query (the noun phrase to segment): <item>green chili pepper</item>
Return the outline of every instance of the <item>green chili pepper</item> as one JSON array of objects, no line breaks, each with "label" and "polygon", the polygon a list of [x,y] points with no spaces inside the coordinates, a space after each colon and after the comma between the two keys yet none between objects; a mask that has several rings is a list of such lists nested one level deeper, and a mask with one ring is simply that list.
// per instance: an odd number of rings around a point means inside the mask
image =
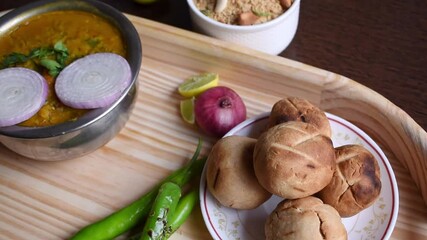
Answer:
[{"label": "green chili pepper", "polygon": [[[181,197],[175,209],[174,213],[169,220],[166,229],[166,234],[164,239],[168,239],[188,218],[196,205],[199,199],[199,195],[198,188],[192,190],[188,193]],[[143,233],[139,233],[129,238],[126,239],[128,240],[139,240]]]},{"label": "green chili pepper", "polygon": [[142,234],[139,240],[159,240],[166,239],[167,233],[171,231],[167,229],[167,226],[171,218],[175,213],[175,209],[178,204],[179,200],[181,196],[181,188],[177,184],[170,182],[165,182],[160,188],[147,220],[144,226]]},{"label": "green chili pepper", "polygon": [[75,234],[70,240],[103,240],[112,239],[129,230],[137,224],[142,219],[147,216],[154,201],[160,186],[166,182],[173,182],[181,186],[185,185],[192,177],[200,174],[206,160],[205,158],[197,160],[202,146],[202,142],[200,139],[197,148],[191,160],[187,165],[173,173],[150,191],[129,205],[96,222],[85,227]]},{"label": "green chili pepper", "polygon": [[168,237],[178,229],[188,218],[195,206],[198,201],[199,197],[199,195],[198,188],[196,188],[191,191],[185,195],[180,199],[173,215],[169,222],[168,228],[169,226],[170,230],[167,236]]}]

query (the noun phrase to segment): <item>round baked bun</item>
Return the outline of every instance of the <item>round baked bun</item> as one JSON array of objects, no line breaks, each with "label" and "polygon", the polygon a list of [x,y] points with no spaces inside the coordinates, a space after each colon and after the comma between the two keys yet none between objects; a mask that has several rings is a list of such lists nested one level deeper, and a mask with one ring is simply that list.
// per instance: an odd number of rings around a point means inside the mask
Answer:
[{"label": "round baked bun", "polygon": [[359,213],[361,211],[372,205],[378,197],[381,191],[380,171],[377,160],[375,158],[367,149],[360,145],[345,145],[335,149],[336,155],[337,167],[331,181],[318,195],[324,202],[334,207],[342,217],[349,217]]},{"label": "round baked bun", "polygon": [[337,211],[332,207],[323,203],[320,199],[310,196],[304,198],[292,200],[285,200],[279,203],[273,212],[269,216],[265,224],[265,230],[266,240],[299,240],[303,239],[318,240],[342,240],[347,239],[347,233],[345,228]]},{"label": "round baked bun", "polygon": [[294,97],[289,97],[279,101],[274,104],[269,117],[269,128],[278,124],[290,121],[299,121],[308,123],[312,124],[317,127],[322,134],[328,137],[331,137],[331,129],[329,121],[325,113],[317,107],[306,100]]},{"label": "round baked bun", "polygon": [[221,139],[214,145],[207,159],[207,170],[206,174],[207,182],[207,186],[212,195],[223,205],[229,207],[237,209],[252,209],[257,207],[263,203],[271,197],[271,193],[265,190],[258,182],[253,169],[253,152],[256,141],[256,139],[240,136],[230,136]]},{"label": "round baked bun", "polygon": [[291,121],[277,125],[269,129],[259,137],[254,150],[254,166],[255,174],[260,184],[271,193],[287,199],[293,199],[305,197],[313,194],[324,188],[330,181],[332,177],[336,166],[335,159],[335,154],[331,139],[319,133],[318,129],[311,124]]}]

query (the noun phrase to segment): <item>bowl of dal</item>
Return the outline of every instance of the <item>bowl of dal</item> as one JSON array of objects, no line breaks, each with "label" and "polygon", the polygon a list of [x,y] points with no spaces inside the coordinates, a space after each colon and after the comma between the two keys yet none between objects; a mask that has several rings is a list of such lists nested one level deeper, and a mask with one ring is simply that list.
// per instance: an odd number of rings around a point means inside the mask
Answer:
[{"label": "bowl of dal", "polygon": [[[15,9],[0,17],[0,65],[2,69],[17,67],[36,71],[46,80],[48,93],[42,107],[31,117],[14,125],[0,127],[0,142],[9,149],[23,156],[37,160],[52,161],[71,159],[80,157],[90,153],[101,147],[117,135],[130,117],[137,94],[137,77],[140,69],[142,57],[142,49],[139,35],[131,22],[120,12],[114,8],[100,1],[88,0],[41,0]],[[90,55],[103,54],[107,53],[126,60],[129,70],[129,82],[120,92],[112,102],[102,107],[81,109],[68,106],[61,101],[55,93],[55,82],[59,72],[78,60]],[[47,54],[53,54],[54,60],[58,60],[52,69],[51,59],[45,60]],[[57,62],[62,63],[63,67],[59,67]]]}]

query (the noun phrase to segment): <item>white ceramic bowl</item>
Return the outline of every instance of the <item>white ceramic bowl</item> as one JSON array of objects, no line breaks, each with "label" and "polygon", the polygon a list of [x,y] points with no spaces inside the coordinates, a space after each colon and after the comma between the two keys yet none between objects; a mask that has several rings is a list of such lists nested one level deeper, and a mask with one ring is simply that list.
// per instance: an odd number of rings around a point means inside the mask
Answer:
[{"label": "white ceramic bowl", "polygon": [[284,13],[278,17],[268,22],[260,24],[248,26],[241,26],[225,24],[217,21],[203,14],[195,5],[193,0],[187,0],[190,10],[190,14],[193,24],[195,30],[204,34],[223,40],[243,45],[247,47],[267,53],[276,55],[282,52],[290,43],[294,37],[298,26],[300,4],[300,0],[295,0],[290,8]]}]

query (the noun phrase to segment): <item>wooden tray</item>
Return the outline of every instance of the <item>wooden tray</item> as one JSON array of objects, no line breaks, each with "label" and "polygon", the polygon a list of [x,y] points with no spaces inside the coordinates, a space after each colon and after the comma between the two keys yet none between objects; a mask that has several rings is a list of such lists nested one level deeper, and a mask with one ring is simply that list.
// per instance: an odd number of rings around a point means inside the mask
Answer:
[{"label": "wooden tray", "polygon": [[[391,162],[398,181],[400,193],[400,211],[392,239],[427,239],[427,133],[404,112],[379,94],[345,77],[283,58],[263,54],[241,47],[129,15],[141,35],[144,56],[139,79],[139,95],[132,117],[118,136],[101,149],[85,157],[64,162],[42,162],[26,159],[0,146],[0,239],[65,239],[82,227],[124,206],[146,192],[161,179],[184,163],[191,156],[201,132],[181,120],[178,109],[180,97],[177,93],[177,86],[188,76],[205,71],[218,72],[221,77],[221,84],[233,88],[242,96],[248,108],[248,117],[252,117],[262,112],[269,111],[273,103],[282,98],[293,95],[305,98],[318,105],[323,109],[351,121],[372,136],[382,148]],[[171,239],[210,239],[199,208]],[[205,141],[204,153],[208,153],[210,146],[217,140],[202,135]]]}]

